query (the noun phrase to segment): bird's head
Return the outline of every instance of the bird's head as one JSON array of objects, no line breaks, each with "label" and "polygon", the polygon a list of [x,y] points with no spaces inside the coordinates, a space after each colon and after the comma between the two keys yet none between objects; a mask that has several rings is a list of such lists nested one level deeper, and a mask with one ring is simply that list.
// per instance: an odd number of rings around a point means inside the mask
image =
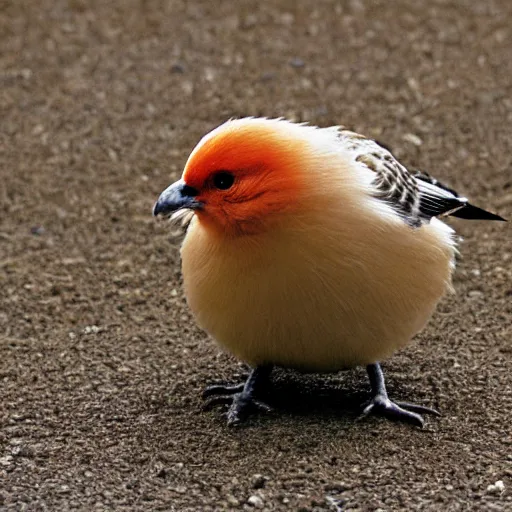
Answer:
[{"label": "bird's head", "polygon": [[311,176],[307,177],[308,159],[318,153],[314,148],[314,134],[318,129],[281,120],[247,118],[227,122],[206,135],[193,150],[187,162],[181,179],[163,191],[154,207],[154,215],[169,215],[181,209],[192,209],[199,220],[207,228],[223,234],[235,236],[261,232],[285,215],[300,209],[301,199],[307,194],[310,187]]}]

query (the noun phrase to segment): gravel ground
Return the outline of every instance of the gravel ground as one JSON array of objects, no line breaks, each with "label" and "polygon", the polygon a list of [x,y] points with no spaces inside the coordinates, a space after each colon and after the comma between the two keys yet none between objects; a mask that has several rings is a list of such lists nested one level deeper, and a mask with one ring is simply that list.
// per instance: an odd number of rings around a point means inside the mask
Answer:
[{"label": "gravel ground", "polygon": [[0,392],[0,509],[5,510],[164,510],[168,511],[275,510],[311,511],[512,510],[511,362],[512,276],[512,228],[502,223],[451,221],[464,240],[455,281],[456,294],[445,299],[430,324],[413,345],[384,364],[391,395],[438,407],[444,416],[429,419],[423,430],[374,418],[356,424],[357,404],[369,395],[364,369],[326,376],[276,372],[271,400],[276,413],[252,419],[244,428],[228,429],[220,411],[200,413],[202,387],[216,380],[236,380],[245,369],[218,349],[193,323],[182,295],[176,236],[151,217],[151,207],[159,192],[179,175],[188,154],[201,135],[229,117],[250,115],[283,116],[324,126],[340,123],[387,143],[407,165],[427,170],[485,207],[512,219],[512,28],[512,3],[507,0],[293,1],[67,0],[0,0]]}]

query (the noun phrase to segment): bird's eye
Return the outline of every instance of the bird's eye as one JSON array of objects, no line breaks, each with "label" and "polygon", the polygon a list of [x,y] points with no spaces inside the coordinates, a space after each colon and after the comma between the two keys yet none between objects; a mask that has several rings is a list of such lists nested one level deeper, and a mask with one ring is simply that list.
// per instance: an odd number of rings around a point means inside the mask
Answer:
[{"label": "bird's eye", "polygon": [[220,171],[214,175],[213,179],[213,183],[215,187],[221,190],[227,190],[233,185],[234,181],[234,176],[230,172],[224,171]]}]

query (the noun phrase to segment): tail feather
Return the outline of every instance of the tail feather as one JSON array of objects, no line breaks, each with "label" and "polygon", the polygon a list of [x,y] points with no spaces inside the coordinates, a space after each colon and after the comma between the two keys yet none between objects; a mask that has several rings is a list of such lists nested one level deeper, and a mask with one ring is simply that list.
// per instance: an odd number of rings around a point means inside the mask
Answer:
[{"label": "tail feather", "polygon": [[[465,202],[464,206],[449,213],[447,215],[464,219],[473,220],[486,220],[507,221],[500,216]],[[459,194],[454,190],[440,182],[425,172],[419,170],[413,173],[415,178],[440,188],[450,193],[456,198],[460,198]],[[465,200],[465,198],[461,198]]]},{"label": "tail feather", "polygon": [[486,220],[507,221],[500,216],[470,204],[466,202],[465,206],[448,215],[455,217],[464,219],[475,220]]}]

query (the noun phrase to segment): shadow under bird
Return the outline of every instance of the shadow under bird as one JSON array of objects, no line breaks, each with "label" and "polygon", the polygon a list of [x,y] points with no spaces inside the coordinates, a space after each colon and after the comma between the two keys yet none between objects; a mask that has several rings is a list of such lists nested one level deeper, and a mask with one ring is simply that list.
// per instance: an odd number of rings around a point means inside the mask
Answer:
[{"label": "shadow under bird", "polygon": [[438,218],[449,215],[468,219],[505,220],[470,204],[468,200],[424,173],[410,173],[387,149],[375,141],[341,127],[319,128],[280,119],[247,118],[229,121],[207,134],[190,154],[181,179],[163,191],[154,207],[154,215],[175,216],[188,209],[193,214],[181,247],[182,267],[186,298],[199,326],[209,333],[222,348],[253,368],[246,382],[233,386],[210,386],[205,392],[209,405],[228,404],[228,424],[237,424],[253,411],[270,409],[257,398],[258,387],[267,380],[274,365],[309,372],[332,372],[360,365],[366,366],[371,386],[371,398],[362,408],[362,415],[375,414],[423,426],[422,413],[439,414],[426,406],[392,401],[387,394],[380,362],[405,345],[425,326],[442,296],[450,290],[456,250],[454,231]]}]

